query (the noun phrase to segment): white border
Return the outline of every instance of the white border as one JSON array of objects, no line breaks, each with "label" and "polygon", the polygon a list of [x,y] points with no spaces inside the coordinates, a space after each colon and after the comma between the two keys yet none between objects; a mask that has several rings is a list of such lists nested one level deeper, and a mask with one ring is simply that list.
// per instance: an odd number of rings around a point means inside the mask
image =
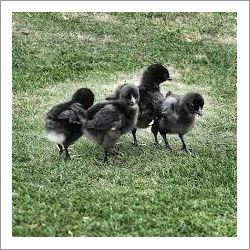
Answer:
[{"label": "white border", "polygon": [[205,12],[235,12],[244,9],[248,9],[248,4],[243,1],[176,1],[109,1],[44,1],[14,1],[10,2],[2,2],[3,7],[7,8],[13,12],[81,12],[147,12]]},{"label": "white border", "polygon": [[[220,1],[210,2],[196,1],[190,2],[184,1],[180,2],[152,1],[106,2],[102,1],[96,2],[81,2],[77,1],[63,2],[39,2],[27,1],[25,2],[18,1],[14,2],[1,2],[1,33],[2,37],[1,52],[1,86],[2,90],[1,95],[1,111],[2,116],[1,139],[1,169],[2,173],[1,178],[1,230],[2,248],[6,249],[10,248],[15,249],[55,249],[117,249],[121,248],[126,249],[178,249],[182,248],[191,249],[201,249],[205,247],[207,249],[248,249],[249,239],[249,148],[248,140],[249,136],[249,108],[247,101],[249,101],[249,2],[238,1],[230,2]],[[36,237],[32,238],[24,237],[12,237],[11,232],[12,211],[11,204],[11,159],[12,155],[11,134],[12,122],[11,118],[12,98],[11,86],[12,82],[11,67],[11,43],[12,39],[11,35],[11,18],[12,12],[29,12],[27,11],[41,12],[45,11],[70,12],[105,11],[110,12],[115,11],[122,12],[126,11],[139,12],[145,11],[156,12],[221,12],[238,12],[238,18],[238,89],[237,93],[238,97],[237,101],[238,113],[238,151],[237,155],[238,159],[238,190],[237,194],[238,206],[238,236],[231,238],[209,238],[195,237],[189,238],[161,237],[157,238],[153,237],[140,238],[130,237],[122,238],[118,237],[110,238],[106,237],[96,238],[56,238],[50,237],[44,238]]]}]

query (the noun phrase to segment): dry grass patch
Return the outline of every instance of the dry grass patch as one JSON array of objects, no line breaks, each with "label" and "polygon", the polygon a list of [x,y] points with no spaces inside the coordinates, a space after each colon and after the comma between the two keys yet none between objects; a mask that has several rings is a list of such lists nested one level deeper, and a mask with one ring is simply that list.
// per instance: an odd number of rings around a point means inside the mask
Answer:
[{"label": "dry grass patch", "polygon": [[101,22],[116,23],[117,23],[117,21],[113,15],[112,17],[109,13],[99,12],[95,12],[97,13],[92,13],[92,18],[97,21]]},{"label": "dry grass patch", "polygon": [[69,37],[72,38],[76,38],[80,40],[90,41],[94,41],[96,38],[93,34],[85,33],[78,32],[74,33],[70,32],[72,33],[69,33]]},{"label": "dry grass patch", "polygon": [[226,44],[235,44],[236,46],[237,42],[237,37],[229,36],[221,36],[223,37],[219,37],[218,40],[220,42]]},{"label": "dry grass patch", "polygon": [[[117,38],[116,40],[113,36],[107,35],[105,35],[101,37],[97,37],[96,34],[92,33],[82,32],[67,32],[63,33],[43,33],[42,39],[45,40],[58,40],[56,39],[65,40],[67,43],[69,39],[70,40],[79,40],[89,42],[95,42],[99,44],[101,43],[104,44],[116,42],[119,40]],[[40,35],[39,32],[37,32],[32,34],[36,37],[33,38],[36,39],[39,37],[41,37],[41,33]]]},{"label": "dry grass patch", "polygon": [[188,33],[183,33],[183,38],[188,42],[192,42],[204,40],[207,40],[219,43],[228,44],[237,44],[237,38],[232,36],[227,35],[219,36],[213,36],[205,34],[201,34],[197,32],[192,32]]},{"label": "dry grass patch", "polygon": [[216,36],[206,35],[206,34],[202,36],[202,39],[205,40],[213,41],[218,43],[229,44],[235,44],[236,46],[237,42],[237,37],[232,36],[228,35]]},{"label": "dry grass patch", "polygon": [[[94,41],[97,39],[95,35],[90,33],[82,32],[66,32],[62,33],[43,33],[42,39],[44,40],[48,40],[61,39],[67,41],[68,41],[68,39],[80,40],[89,41]],[[37,37],[35,38],[41,37],[41,34],[38,32],[37,32],[33,34]]]},{"label": "dry grass patch", "polygon": [[90,14],[87,12],[62,12],[60,13],[62,18],[62,19],[66,20],[79,18],[80,17],[86,17]]},{"label": "dry grass patch", "polygon": [[202,38],[201,34],[197,32],[187,32],[189,33],[184,32],[186,33],[181,33],[183,34],[183,38],[188,42],[200,41]]},{"label": "dry grass patch", "polygon": [[90,18],[96,21],[100,22],[117,23],[117,21],[114,16],[110,15],[109,13],[101,12],[63,12],[61,13],[62,19],[67,20],[71,19],[86,18]]}]

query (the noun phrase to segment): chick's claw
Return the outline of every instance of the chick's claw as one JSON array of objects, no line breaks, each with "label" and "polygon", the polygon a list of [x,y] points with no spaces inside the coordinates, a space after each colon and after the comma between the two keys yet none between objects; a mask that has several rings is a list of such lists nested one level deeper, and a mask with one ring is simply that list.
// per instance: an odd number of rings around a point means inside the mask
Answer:
[{"label": "chick's claw", "polygon": [[188,155],[192,155],[192,152],[186,148],[181,148],[180,151],[180,153],[184,153]]}]

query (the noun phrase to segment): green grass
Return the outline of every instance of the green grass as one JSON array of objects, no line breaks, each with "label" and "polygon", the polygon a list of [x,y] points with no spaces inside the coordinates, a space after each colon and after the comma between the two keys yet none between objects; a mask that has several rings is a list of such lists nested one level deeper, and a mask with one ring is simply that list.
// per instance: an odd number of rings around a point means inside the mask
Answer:
[{"label": "green grass", "polygon": [[[236,199],[236,155],[237,151],[236,126],[236,13],[230,13],[47,13],[13,13],[13,226],[13,236],[233,236],[237,236]],[[125,81],[137,84],[143,68],[154,62],[161,62],[168,68],[173,79],[172,83],[165,83],[162,88],[163,94],[169,90],[179,93],[199,91],[205,98],[204,117],[197,118],[195,128],[186,137],[186,143],[193,152],[193,156],[177,153],[182,144],[176,135],[169,136],[169,141],[176,151],[170,153],[165,150],[163,143],[157,148],[153,143],[153,137],[149,129],[139,131],[138,136],[140,148],[133,148],[131,134],[121,137],[117,145],[120,155],[111,157],[107,165],[102,164],[102,151],[100,147],[83,137],[72,146],[71,153],[79,156],[70,162],[64,162],[53,144],[45,140],[43,133],[44,116],[51,107],[70,98],[77,88],[87,86],[95,92],[97,102],[111,93],[116,85]],[[20,31],[27,29],[29,34],[25,35]]]}]

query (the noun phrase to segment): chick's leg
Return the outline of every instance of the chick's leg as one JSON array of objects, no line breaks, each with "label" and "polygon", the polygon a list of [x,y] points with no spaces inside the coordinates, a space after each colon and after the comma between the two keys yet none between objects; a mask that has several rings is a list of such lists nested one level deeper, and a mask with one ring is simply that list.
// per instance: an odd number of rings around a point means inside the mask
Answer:
[{"label": "chick's leg", "polygon": [[190,152],[187,148],[183,138],[183,135],[181,134],[179,134],[179,136],[182,142],[182,147],[181,151],[183,151],[187,153],[188,155]]},{"label": "chick's leg", "polygon": [[70,160],[71,160],[71,158],[69,154],[68,149],[69,145],[64,145],[65,155],[65,161]]},{"label": "chick's leg", "polygon": [[137,129],[135,128],[133,128],[132,131],[132,133],[134,141],[134,146],[138,146],[137,140],[136,137],[136,133]]},{"label": "chick's leg", "polygon": [[106,148],[104,151],[104,160],[103,161],[104,163],[107,162],[108,158],[108,150]]},{"label": "chick's leg", "polygon": [[156,120],[155,122],[154,120],[154,122],[151,128],[151,131],[154,135],[155,140],[155,144],[159,145],[157,144],[159,144],[158,140],[157,135],[159,131],[158,125]]},{"label": "chick's leg", "polygon": [[119,137],[120,134],[116,131],[110,131],[106,134],[105,134],[102,144],[102,145],[104,149],[104,161],[105,163],[108,159],[108,155],[110,154],[110,152],[113,148],[115,144],[115,143]]},{"label": "chick's leg", "polygon": [[170,146],[166,137],[166,133],[160,132],[160,133],[164,140],[166,148],[171,151],[172,149]]},{"label": "chick's leg", "polygon": [[61,144],[57,144],[57,145],[59,149],[59,154],[60,156],[63,152],[63,148]]}]

